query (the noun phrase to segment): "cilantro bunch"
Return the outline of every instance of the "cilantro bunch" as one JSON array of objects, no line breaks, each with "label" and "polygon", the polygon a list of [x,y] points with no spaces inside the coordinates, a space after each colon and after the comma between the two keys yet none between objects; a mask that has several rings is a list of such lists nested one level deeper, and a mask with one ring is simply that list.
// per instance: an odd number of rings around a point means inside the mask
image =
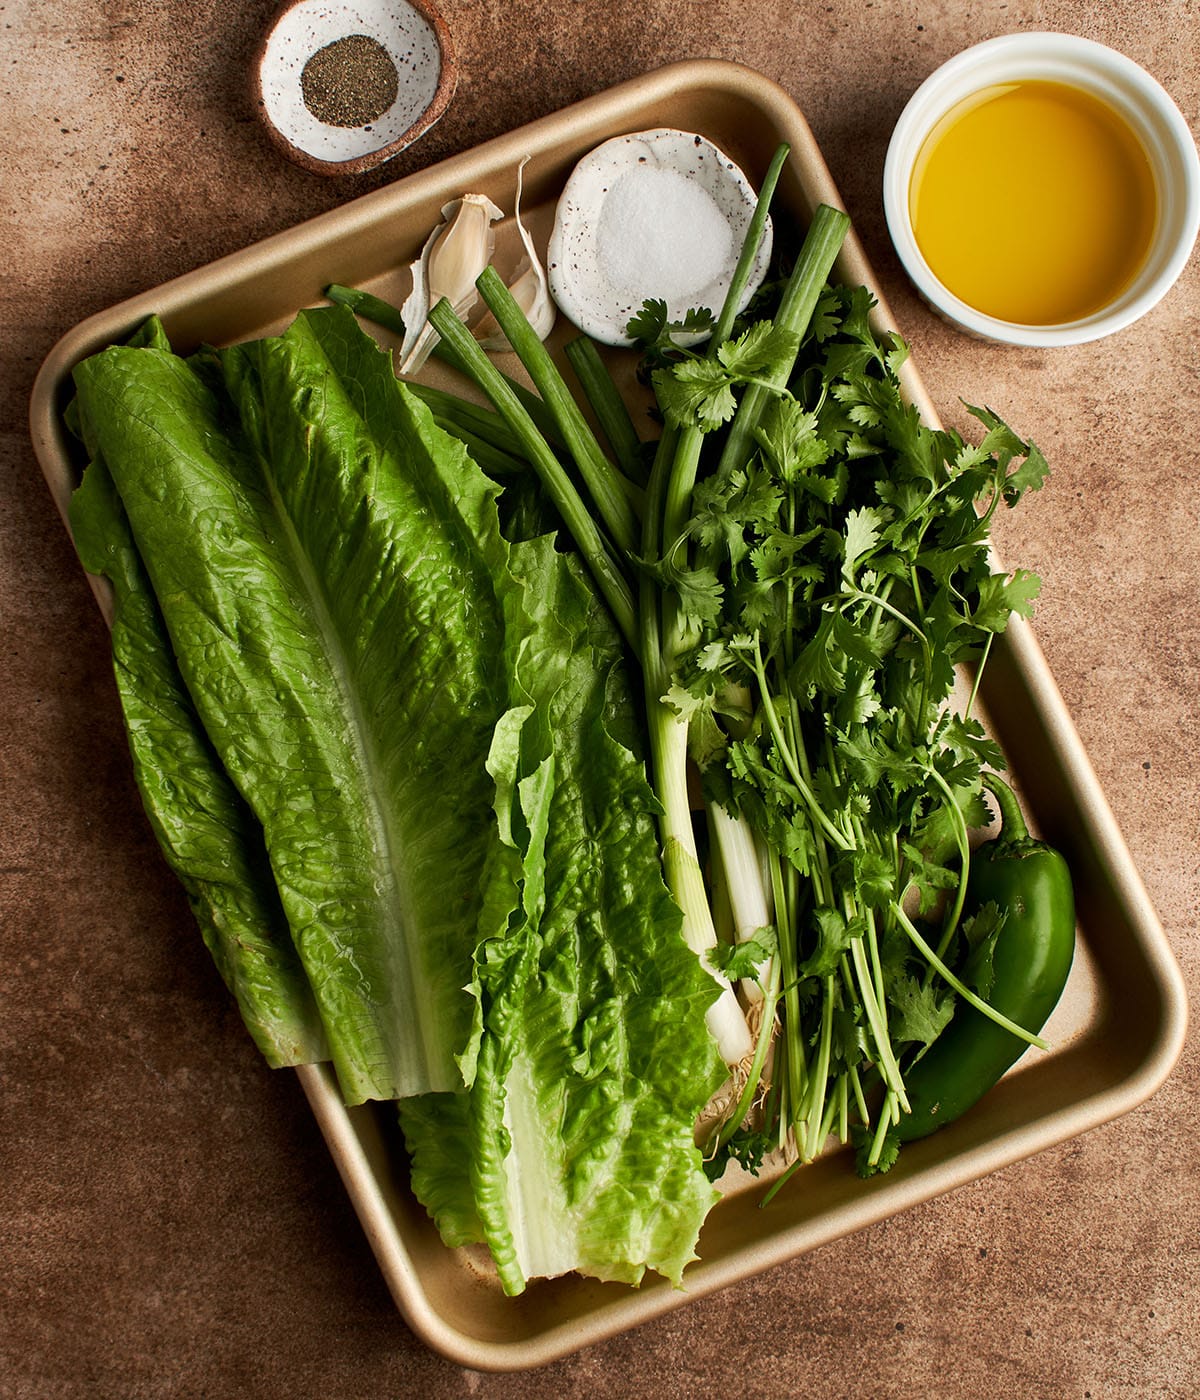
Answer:
[{"label": "cilantro bunch", "polygon": [[[908,351],[898,336],[876,334],[865,288],[825,287],[802,343],[764,318],[707,356],[660,363],[651,376],[667,427],[711,438],[714,470],[697,475],[689,513],[647,568],[674,601],[688,641],[674,656],[668,700],[688,724],[689,748],[710,802],[744,819],[764,841],[774,910],[782,1032],[774,1048],[770,1110],[777,1139],[794,1142],[799,1161],[815,1156],[831,1130],[873,1126],[864,1155],[867,1168],[879,1166],[888,1128],[907,1107],[900,1064],[934,1040],[951,1016],[956,995],[979,996],[950,970],[945,954],[969,952],[971,931],[959,929],[968,827],[986,823],[979,774],[1004,760],[977,720],[950,705],[960,667],[981,661],[1013,612],[1029,616],[1039,581],[1027,571],[994,571],[988,544],[992,515],[1041,485],[1047,470],[1041,454],[986,409],[971,409],[985,430],[977,444],[924,424],[904,395],[898,371]],[[730,454],[727,425],[745,410],[747,386],[768,385],[768,395],[746,446]],[[724,1126],[721,1145],[736,1150],[743,1119],[736,1115]],[[943,908],[933,947],[918,921]]]}]

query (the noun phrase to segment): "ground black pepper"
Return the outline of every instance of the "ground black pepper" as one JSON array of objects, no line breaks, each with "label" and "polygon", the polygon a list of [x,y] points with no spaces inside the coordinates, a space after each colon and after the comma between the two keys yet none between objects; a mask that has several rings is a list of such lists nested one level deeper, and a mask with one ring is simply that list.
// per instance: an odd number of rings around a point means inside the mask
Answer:
[{"label": "ground black pepper", "polygon": [[395,101],[398,91],[398,74],[390,55],[378,41],[366,35],[356,33],[334,41],[317,51],[308,59],[301,73],[301,91],[306,108],[319,120],[329,125],[348,128],[363,126],[379,118]]}]

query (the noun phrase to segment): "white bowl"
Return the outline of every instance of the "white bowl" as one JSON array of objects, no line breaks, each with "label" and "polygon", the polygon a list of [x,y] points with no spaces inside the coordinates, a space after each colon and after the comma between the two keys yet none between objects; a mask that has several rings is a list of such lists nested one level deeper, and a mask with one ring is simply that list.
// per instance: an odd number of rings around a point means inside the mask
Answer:
[{"label": "white bowl", "polygon": [[[1060,33],[1020,33],[992,39],[967,49],[941,66],[915,91],[898,120],[889,145],[884,172],[884,207],[889,229],[899,257],[922,297],[947,320],[976,337],[1011,344],[1040,346],[1073,344],[1100,338],[1125,327],[1149,311],[1175,282],[1189,259],[1200,225],[1200,161],[1192,135],[1179,109],[1157,81],[1131,59],[1095,41]],[[975,310],[940,282],[921,253],[911,224],[909,194],[914,162],[931,128],[956,104],[983,88],[1014,81],[1051,81],[1081,89],[1104,102],[1124,118],[1146,150],[1157,186],[1158,212],[1156,229],[1148,255],[1133,281],[1107,306],[1081,319],[1054,325],[1027,325],[1005,321]]]}]

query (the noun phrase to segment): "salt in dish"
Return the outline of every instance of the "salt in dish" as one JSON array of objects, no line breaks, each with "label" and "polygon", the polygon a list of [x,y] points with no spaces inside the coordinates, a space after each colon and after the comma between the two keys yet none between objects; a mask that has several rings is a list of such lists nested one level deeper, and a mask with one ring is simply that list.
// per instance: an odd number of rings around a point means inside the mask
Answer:
[{"label": "salt in dish", "polygon": [[[689,309],[703,307],[716,313],[723,304],[756,203],[755,193],[743,171],[711,142],[697,134],[661,127],[612,138],[592,150],[575,166],[560,195],[547,254],[549,287],[556,304],[575,325],[599,342],[615,346],[631,346],[626,327],[649,297],[665,301],[671,319],[680,320]],[[761,284],[770,261],[772,239],[769,221],[748,283],[743,307]],[[677,337],[680,343],[698,343],[706,332]]]}]

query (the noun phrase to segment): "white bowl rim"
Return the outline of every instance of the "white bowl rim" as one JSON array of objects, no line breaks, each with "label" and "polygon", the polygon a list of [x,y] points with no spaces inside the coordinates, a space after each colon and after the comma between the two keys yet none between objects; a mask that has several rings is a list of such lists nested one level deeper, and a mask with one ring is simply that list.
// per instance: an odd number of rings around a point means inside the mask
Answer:
[{"label": "white bowl rim", "polygon": [[[911,95],[893,130],[885,162],[883,184],[885,216],[897,254],[923,298],[944,317],[979,338],[1015,345],[1048,346],[1076,344],[1097,339],[1121,330],[1147,313],[1169,290],[1187,265],[1200,230],[1200,155],[1186,121],[1174,100],[1148,71],[1124,53],[1082,36],[1056,31],[1023,31],[990,38],[959,52],[934,70]],[[913,157],[931,126],[966,93],[939,102],[938,96],[972,71],[996,59],[1016,63],[1052,60],[1076,61],[1081,76],[1086,70],[1118,77],[1146,111],[1152,111],[1167,134],[1183,175],[1176,225],[1169,254],[1162,258],[1157,272],[1136,295],[1123,294],[1112,306],[1075,321],[1051,325],[1034,325],[1007,321],[982,313],[956,296],[934,275],[916,243],[909,218],[908,193]],[[1003,79],[989,74],[988,84]]]}]

